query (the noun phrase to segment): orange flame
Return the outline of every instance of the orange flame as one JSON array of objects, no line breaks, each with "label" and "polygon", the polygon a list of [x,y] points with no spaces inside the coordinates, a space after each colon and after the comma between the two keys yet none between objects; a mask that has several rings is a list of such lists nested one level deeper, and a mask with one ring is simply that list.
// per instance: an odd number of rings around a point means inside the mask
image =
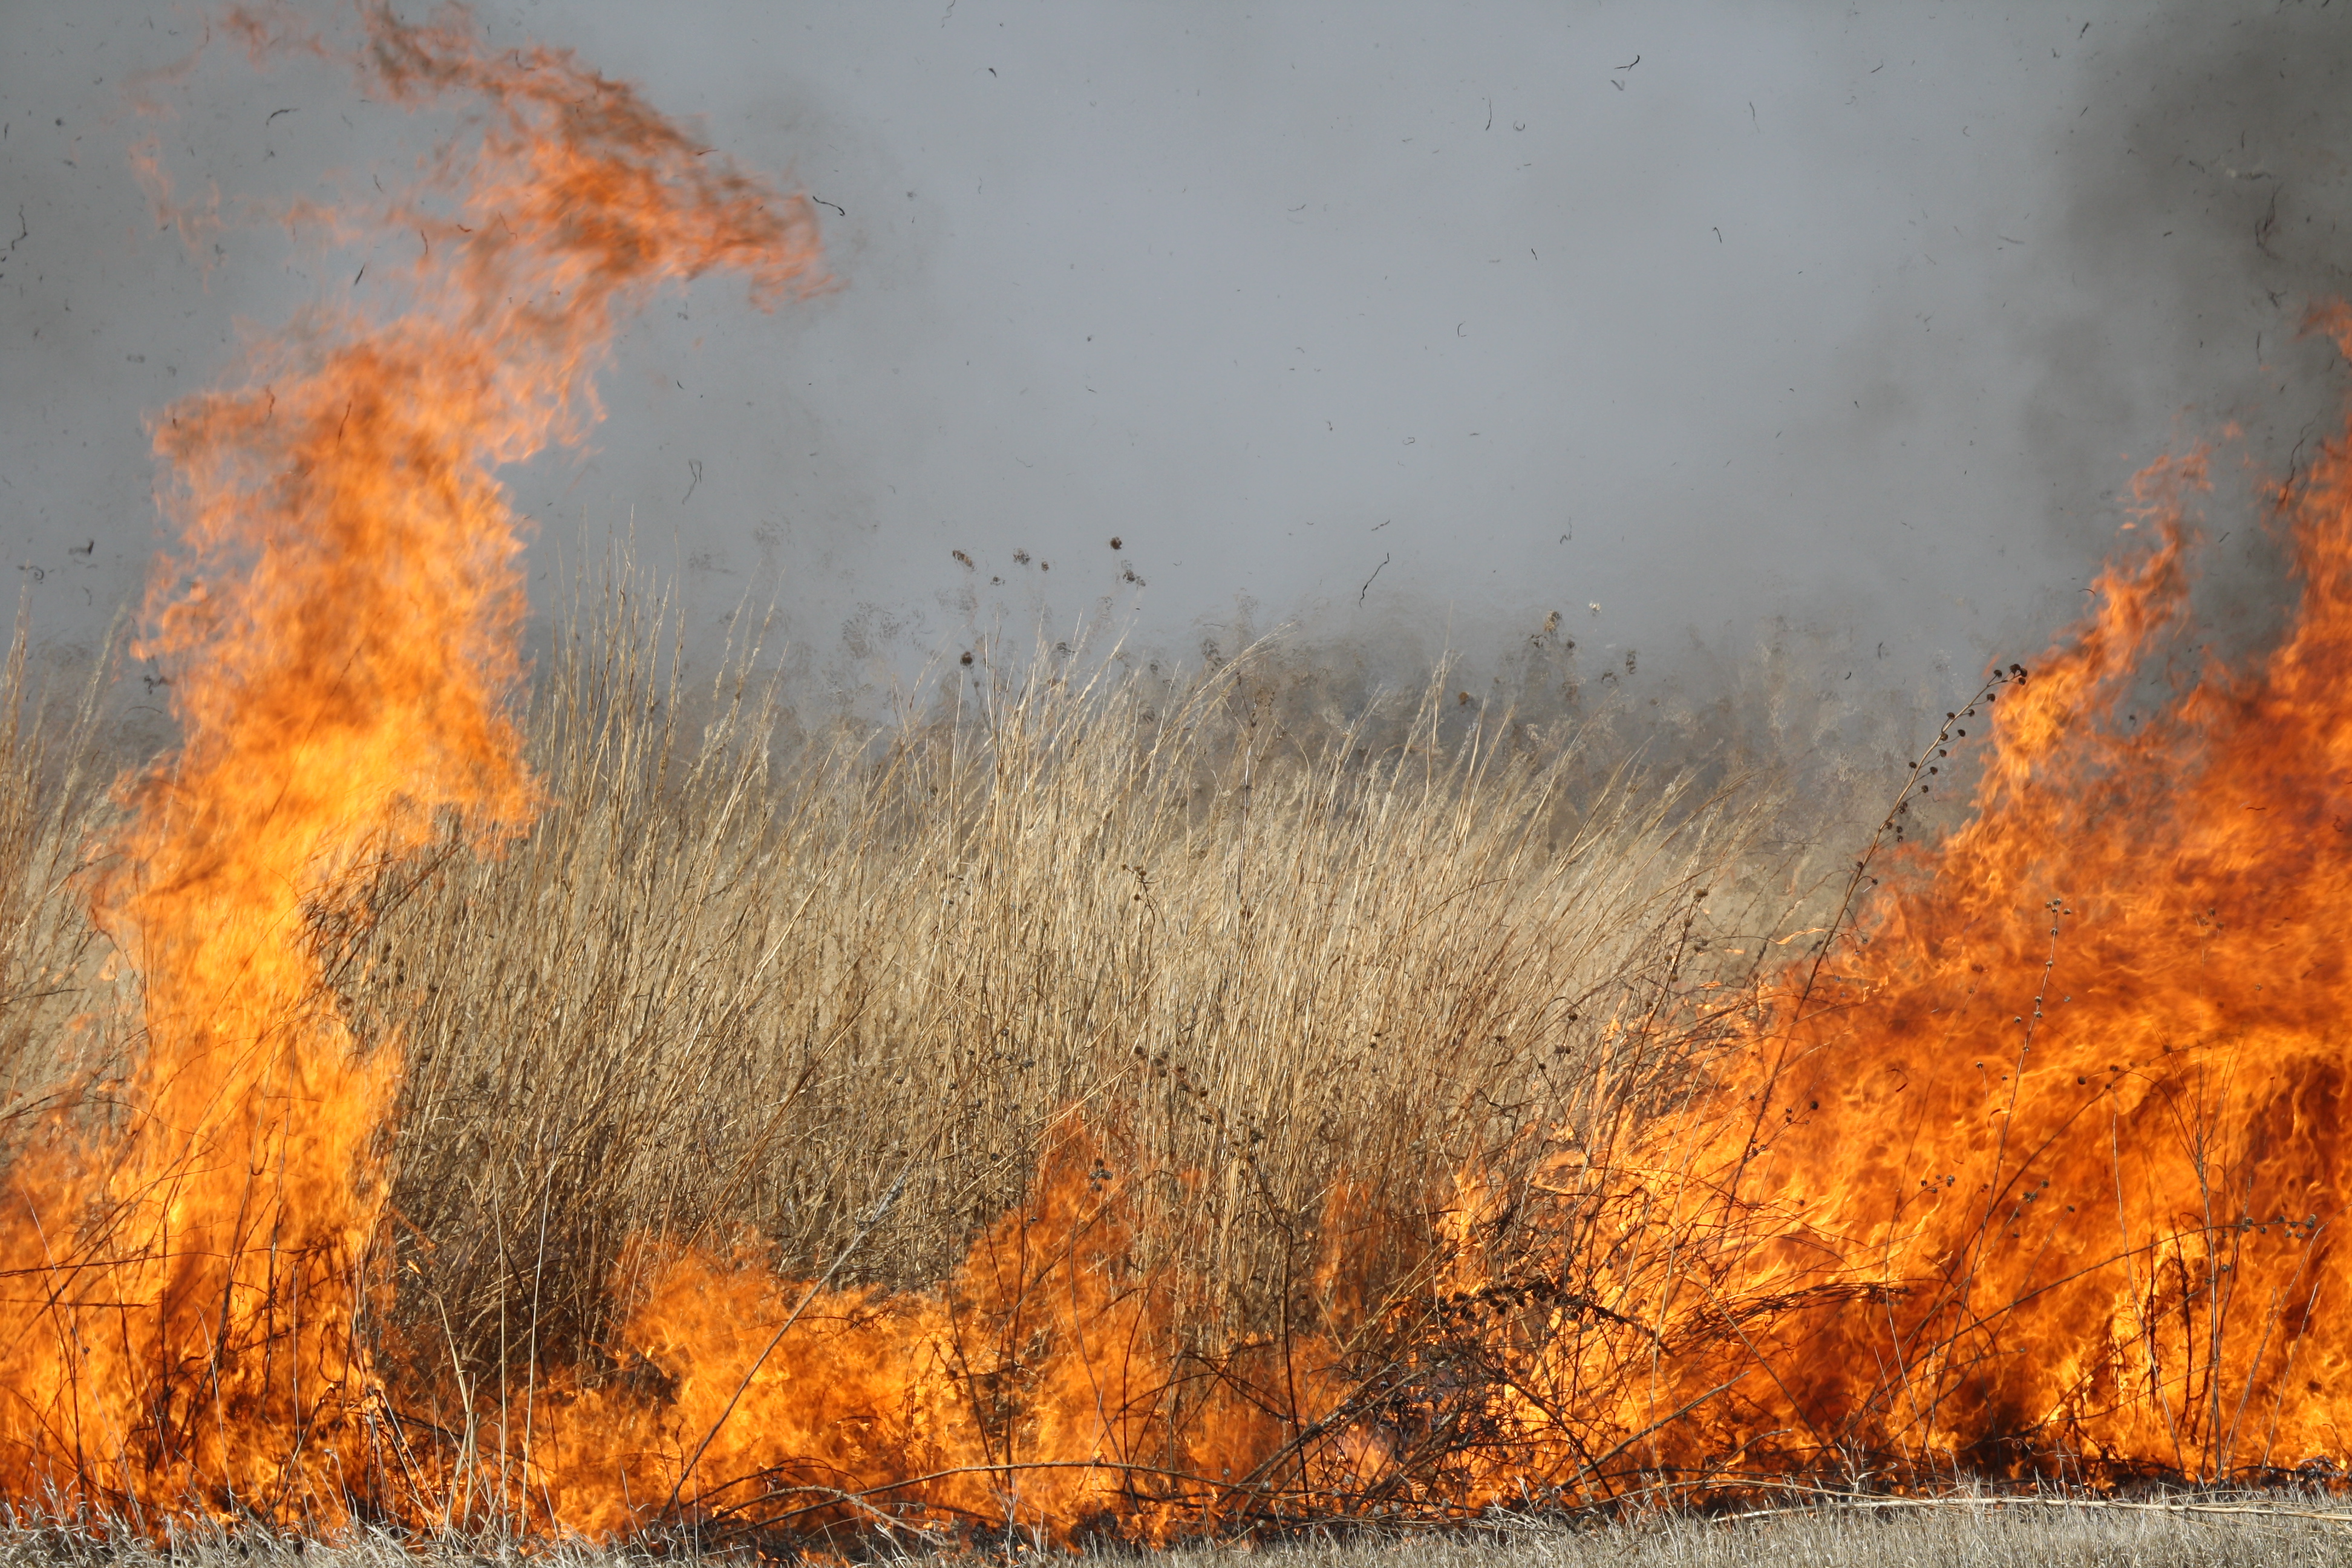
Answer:
[{"label": "orange flame", "polygon": [[[746,272],[762,301],[815,280],[814,217],[692,142],[633,93],[554,50],[489,52],[460,19],[413,27],[370,5],[358,68],[369,90],[411,107],[454,94],[485,111],[469,156],[454,150],[388,217],[420,241],[404,310],[389,321],[320,310],[257,356],[248,385],[176,405],[156,428],[156,447],[177,473],[183,552],[154,574],[143,653],[167,662],[184,743],[167,766],[126,788],[131,816],[93,903],[145,976],[146,1049],[117,1129],[78,1145],[55,1171],[20,1161],[0,1230],[0,1264],[14,1285],[0,1310],[0,1489],[20,1500],[335,1521],[365,1483],[362,1415],[381,1387],[358,1337],[361,1268],[383,1203],[374,1152],[399,1068],[395,1048],[362,1059],[319,984],[322,938],[365,915],[350,889],[458,817],[490,838],[527,823],[534,799],[503,704],[519,679],[519,529],[492,470],[580,432],[595,412],[588,380],[622,322],[661,285],[723,267]],[[318,44],[236,17],[254,47]]]},{"label": "orange flame", "polygon": [[[2282,497],[2303,596],[2292,630],[2254,672],[2175,670],[2169,702],[2143,715],[2130,699],[2145,663],[2188,612],[2186,493],[2205,485],[2203,459],[2157,465],[2139,482],[2157,544],[2098,579],[2099,608],[2070,645],[1953,721],[1954,737],[1980,721],[1997,743],[1976,790],[1974,819],[1944,846],[1926,877],[1890,898],[1871,938],[1835,953],[1829,996],[1742,1065],[1729,1089],[1743,1099],[1712,1152],[1719,1182],[1793,1221],[1755,1265],[1872,1289],[1870,1310],[1815,1315],[1785,1344],[1759,1348],[1752,1397],[1788,1435],[1777,1445],[1791,1458],[1852,1448],[1912,1465],[2101,1477],[2147,1470],[2212,1479],[2338,1468],[2347,1448],[2333,1391],[2351,1344],[2341,1323],[2342,1260],[2335,1237],[2352,1180],[2338,1131],[2348,1068],[2339,1017],[2345,967],[2327,921],[2352,882],[2343,772],[2352,724],[2341,685],[2352,643],[2352,449],[2339,440]],[[2341,311],[2326,321],[2350,351]]]},{"label": "orange flame", "polygon": [[[998,1220],[941,1290],[896,1296],[790,1286],[751,1259],[730,1266],[688,1253],[667,1258],[622,1337],[670,1386],[658,1405],[621,1384],[578,1399],[551,1420],[539,1500],[551,1523],[592,1533],[619,1532],[680,1508],[703,1523],[774,1528],[997,1526],[1066,1541],[1080,1531],[1163,1539],[1191,1521],[1209,1522],[1258,1485],[1244,1470],[1280,1447],[1285,1418],[1250,1399],[1244,1365],[1190,1364],[1174,1330],[1181,1273],[1134,1270],[1120,1178],[1083,1129],[1065,1126],[1038,1173],[1037,1195]],[[1294,1350],[1316,1357],[1320,1341]]]}]

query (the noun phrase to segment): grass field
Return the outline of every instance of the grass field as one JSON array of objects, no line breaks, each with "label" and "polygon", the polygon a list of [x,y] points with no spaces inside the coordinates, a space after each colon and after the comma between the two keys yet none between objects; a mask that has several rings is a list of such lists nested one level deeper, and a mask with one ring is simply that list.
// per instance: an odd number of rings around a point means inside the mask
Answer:
[{"label": "grass field", "polygon": [[[2285,1568],[2352,1562],[2352,1516],[2319,1517],[2326,1506],[2294,1493],[2131,1507],[2065,1501],[1960,1500],[1922,1508],[1819,1507],[1729,1520],[1675,1514],[1574,1526],[1529,1521],[1442,1532],[1298,1541],[1237,1550],[1202,1546],[1168,1553],[1088,1553],[1072,1560],[1135,1564],[1137,1568],[1194,1568],[1242,1561],[1293,1568]],[[161,1547],[56,1531],[0,1532],[0,1564],[37,1568],[66,1563],[144,1568],[167,1563],[205,1568],[404,1568],[419,1563],[466,1568],[507,1557],[497,1542],[415,1542],[367,1535],[331,1543],[189,1532]],[[533,1560],[571,1568],[646,1561],[643,1556],[571,1542],[540,1548]],[[883,1548],[874,1560],[907,1563],[950,1561]],[[697,1560],[689,1544],[669,1547],[667,1560]]]},{"label": "grass field", "polygon": [[[954,667],[890,725],[811,721],[741,666],[688,686],[661,620],[624,574],[584,598],[532,683],[526,742],[542,809],[520,838],[481,843],[453,824],[437,848],[383,860],[303,906],[320,975],[363,1056],[399,1062],[396,1107],[375,1136],[382,1219],[358,1267],[378,1281],[351,1331],[442,1450],[435,1462],[485,1481],[444,1523],[478,1525],[524,1513],[512,1411],[560,1380],[564,1402],[645,1374],[620,1346],[664,1261],[688,1250],[841,1290],[935,1291],[1035,1188],[1073,1127],[1120,1171],[1119,1270],[1183,1276],[1154,1330],[1173,1354],[1232,1363],[1426,1296],[1454,1250],[1444,1227],[1465,1171],[1530,1173],[1569,1138],[1602,1159],[1654,1110],[1683,1100],[1777,933],[1819,894],[1810,859],[1776,845],[1792,808],[1717,759],[1710,783],[1473,703],[1441,682],[1341,710],[1302,667],[1264,649],[1183,676],[1051,648]],[[21,638],[12,665],[0,844],[9,1006],[0,1017],[0,1133],[20,1169],[126,1122],[142,1044],[140,975],[87,910],[115,827],[120,690],[37,694]],[[994,1416],[1007,1448],[1036,1413],[1014,1397]]]},{"label": "grass field", "polygon": [[[665,616],[624,570],[582,597],[532,679],[523,738],[539,805],[525,827],[492,837],[452,817],[426,847],[361,857],[298,907],[320,1009],[391,1085],[346,1177],[365,1226],[353,1240],[216,1287],[223,1330],[176,1331],[215,1349],[138,1381],[151,1426],[77,1414],[75,1469],[25,1463],[12,1555],[139,1555],[226,1520],[330,1542],[311,1554],[598,1552],[583,1539],[728,1553],[1234,1542],[1331,1561],[2135,1563],[2335,1560],[2348,1528],[2292,1495],[2193,1500],[2203,1511],[1979,1498],[1951,1453],[1868,1447],[1886,1422],[1748,1454],[1770,1366],[1881,1300],[1864,1280],[1756,1269],[1784,1209],[1673,1195],[1706,1172],[1659,1131],[1699,1125],[1724,1052],[1754,1046],[1805,938],[1846,919],[1870,782],[1816,773],[1803,800],[1768,755],[1631,748],[1603,722],[1532,721],[1444,682],[1349,700],[1277,647],[1181,674],[1087,651],[981,649],[880,725],[796,710],[751,658],[688,682]],[[21,636],[9,667],[0,865],[8,1005],[0,1015],[0,1126],[17,1193],[153,1122],[142,977],[89,909],[119,843],[123,690],[39,694]],[[277,1060],[269,1033],[234,1049],[262,1067],[232,1110],[264,1157],[223,1186],[241,1213],[278,1213],[307,1121],[332,1095]],[[52,1292],[175,1255],[125,1224],[147,1196],[89,1202],[79,1254],[38,1274]],[[1789,1482],[1873,1468],[1913,1498],[1775,1509]],[[76,1345],[145,1321],[187,1310],[171,1292],[74,1305]],[[214,1143],[194,1142],[168,1181],[222,1184]],[[1655,1494],[1716,1511],[1629,1515],[1626,1498]],[[175,1555],[280,1551],[243,1536]]]}]

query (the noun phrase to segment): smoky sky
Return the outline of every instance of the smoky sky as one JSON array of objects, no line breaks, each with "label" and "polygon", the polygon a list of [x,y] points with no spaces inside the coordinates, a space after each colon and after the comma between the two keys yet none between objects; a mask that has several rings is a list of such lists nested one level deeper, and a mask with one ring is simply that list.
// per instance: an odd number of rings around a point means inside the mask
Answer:
[{"label": "smoky sky", "polygon": [[[533,527],[534,607],[554,609],[566,562],[617,536],[677,592],[699,641],[768,606],[801,663],[854,686],[980,638],[1095,622],[1174,654],[1287,622],[1325,641],[1490,653],[1557,615],[1596,660],[1639,648],[1647,680],[1789,642],[1831,679],[1929,693],[2047,644],[2118,539],[2130,475],[2151,458],[2212,439],[2228,475],[2284,474],[2329,428],[2343,377],[2298,326],[2313,302],[2343,292],[2347,186],[2344,7],[2235,5],[2037,6],[1150,5],[499,3],[476,10],[491,37],[572,47],[735,158],[820,200],[835,290],[763,316],[719,280],[672,298],[630,331],[603,384],[608,416],[585,451],[553,453],[508,476]],[[236,223],[194,252],[150,212],[126,151],[149,134],[180,198],[331,196],[412,164],[457,125],[363,101],[347,71],[312,61],[259,70],[217,42],[141,117],[125,80],[188,57],[208,25],[200,6],[15,0],[0,53],[0,541],[47,639],[78,646],[141,584],[158,535],[146,420],[237,368],[239,342],[316,299],[359,299],[372,252]],[[2256,628],[2281,600],[2269,535],[2216,495],[2210,610]]]}]

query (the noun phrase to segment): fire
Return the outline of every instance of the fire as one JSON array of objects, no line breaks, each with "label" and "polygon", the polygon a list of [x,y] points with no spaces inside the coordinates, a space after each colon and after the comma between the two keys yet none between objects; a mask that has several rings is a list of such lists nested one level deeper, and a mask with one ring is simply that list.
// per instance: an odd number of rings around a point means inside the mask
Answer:
[{"label": "fire", "polygon": [[[2337,1472],[2347,1450],[2336,1393],[2347,1353],[2336,1239],[2351,1175],[2339,1131],[2348,1065],[2339,1016],[2346,968],[2326,923],[2352,876],[2342,769],[2352,731],[2341,681],[2352,639],[2352,447],[2339,440],[2279,500],[2303,593],[2293,629],[2256,669],[2173,668],[2162,705],[2142,710],[2133,686],[2188,612],[2186,498],[2204,484],[2202,459],[2157,465],[2139,482],[2152,546],[2099,578],[2100,608],[2071,643],[1948,726],[1982,725],[1992,747],[1968,825],[1885,903],[1866,942],[1834,952],[1806,1013],[1738,1064],[1712,1174],[1727,1197],[1789,1216],[1789,1227],[1744,1267],[1869,1287],[1871,1309],[1808,1315],[1757,1351],[1758,1367],[1734,1399],[1783,1432],[1774,1448],[1790,1461],[1852,1448],[1909,1466],[2106,1478],[2146,1470],[2211,1478]],[[2352,317],[2322,317],[2347,352]]]},{"label": "fire", "polygon": [[[665,1259],[624,1339],[673,1385],[657,1407],[619,1385],[572,1403],[551,1426],[555,1448],[538,1484],[551,1522],[593,1533],[620,1532],[683,1503],[705,1525],[792,1529],[989,1524],[1065,1541],[1082,1530],[1163,1540],[1188,1521],[1208,1523],[1259,1489],[1262,1478],[1246,1473],[1282,1449],[1284,1418],[1251,1399],[1247,1367],[1192,1364],[1175,1331],[1181,1274],[1135,1270],[1121,1180],[1097,1142],[1074,1122],[1065,1127],[1038,1173],[1037,1195],[991,1226],[956,1277],[936,1292],[898,1296],[790,1285],[752,1259],[728,1265],[688,1253]],[[1328,1362],[1320,1340],[1296,1351]]]},{"label": "fire", "polygon": [[[595,412],[589,379],[619,327],[657,287],[719,268],[746,272],[761,300],[815,281],[816,238],[810,211],[712,158],[635,95],[554,50],[490,52],[460,19],[414,27],[371,5],[356,66],[367,90],[412,107],[454,96],[482,115],[477,138],[379,216],[382,228],[417,239],[403,309],[386,320],[320,308],[257,355],[247,386],[185,400],[158,422],[156,448],[176,474],[183,552],[155,573],[142,649],[169,666],[183,744],[166,766],[125,786],[130,816],[93,902],[145,979],[145,1053],[117,1126],[12,1172],[0,1259],[14,1287],[0,1314],[0,1490],[29,1502],[334,1521],[383,1461],[382,1376],[365,1351],[366,1267],[384,1208],[381,1142],[399,1064],[396,1047],[362,1057],[320,986],[321,952],[338,926],[364,921],[367,879],[458,821],[488,839],[526,825],[534,799],[504,703],[519,679],[519,528],[493,470],[583,430]],[[254,51],[325,45],[234,17]]]},{"label": "fire", "polygon": [[[384,1347],[397,1043],[362,1051],[324,980],[382,873],[455,831],[493,847],[538,808],[505,704],[520,681],[518,528],[494,473],[593,422],[593,376],[628,316],[662,285],[729,268],[765,302],[820,282],[810,209],[709,156],[633,93],[554,50],[489,51],[460,19],[411,26],[372,5],[355,65],[371,92],[476,107],[478,132],[376,214],[293,213],[344,234],[416,237],[394,312],[317,310],[257,356],[247,385],[184,401],[158,422],[184,544],[155,575],[145,650],[170,665],[184,743],[168,765],[124,786],[128,818],[92,903],[144,976],[146,1053],[114,1119],[12,1169],[0,1235],[0,1493],[28,1504],[161,1521],[191,1513],[330,1527],[352,1518],[609,1535],[685,1523],[711,1537],[835,1530],[1143,1539],[1297,1518],[1420,1516],[1864,1469],[1901,1486],[1970,1472],[2068,1479],[2339,1474],[2345,1206],[2343,961],[2326,921],[2352,891],[2352,436],[2278,495],[2303,594],[2291,630],[2254,669],[2181,668],[2142,718],[2148,667],[2186,616],[2199,458],[2143,476],[2144,546],[2100,577],[2096,611],[2029,674],[2014,665],[1952,714],[1887,826],[1974,748],[1973,816],[1933,851],[1864,860],[1854,889],[1890,884],[1721,1026],[1713,1078],[1683,1104],[1609,1142],[1533,1120],[1516,1143],[1431,1194],[1423,1234],[1370,1237],[1343,1182],[1264,1331],[1208,1331],[1199,1271],[1139,1245],[1147,1163],[1120,1139],[1115,1108],[1058,1123],[1029,1190],[934,1288],[897,1292],[782,1276],[756,1237],[728,1252],[640,1238],[625,1321],[595,1365],[543,1365],[490,1393]],[[240,17],[256,53],[331,47]],[[417,1418],[420,1394],[463,1415],[463,1435]],[[1376,1281],[1366,1256],[1422,1259]],[[2352,314],[2323,319],[2352,355]],[[1181,1200],[1191,1173],[1150,1170]]]},{"label": "fire", "polygon": [[[2331,1305],[2344,1283],[2334,1236],[2352,1178],[2337,1132],[2347,1072],[2336,1004],[2346,973],[2325,921],[2352,873],[2340,771],[2349,731],[2338,673],[2352,641],[2352,444],[2337,442],[2279,500],[2303,594],[2292,631],[2254,671],[2174,668],[2156,706],[2143,707],[2149,664],[2188,616],[2189,499],[2206,485],[2203,458],[2156,464],[2137,482],[2147,548],[2104,572],[2090,620],[2030,673],[2014,665],[1948,720],[1914,786],[1975,734],[1989,748],[1967,825],[1892,881],[1863,930],[1776,981],[1769,1024],[1727,1056],[1707,1101],[1650,1132],[1635,1187],[1654,1199],[1643,1225],[1614,1227],[1633,1324],[1656,1338],[1644,1388],[1583,1422],[1538,1419],[1549,1434],[1628,1443],[1618,1477],[1580,1461],[1559,1472],[1579,1488],[1630,1483],[1642,1472],[1712,1479],[1867,1471],[1909,1485],[1960,1474],[2049,1477],[2095,1484],[2147,1473],[2208,1479],[2340,1476],[2347,1443],[2336,1392],[2347,1348]],[[1559,1391],[1594,1387],[1590,1339],[1522,1357],[1517,1380]],[[2321,318],[2348,353],[2352,316]]]}]

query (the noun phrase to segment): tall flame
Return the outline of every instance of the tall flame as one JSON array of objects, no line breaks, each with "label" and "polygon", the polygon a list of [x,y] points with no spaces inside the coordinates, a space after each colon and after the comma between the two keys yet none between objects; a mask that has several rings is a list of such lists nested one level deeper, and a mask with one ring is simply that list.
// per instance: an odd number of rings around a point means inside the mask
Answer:
[{"label": "tall flame", "polygon": [[[696,144],[635,95],[557,50],[490,51],[461,18],[414,26],[371,5],[357,67],[367,90],[408,107],[455,97],[482,116],[469,152],[452,151],[378,221],[418,247],[401,311],[388,320],[320,308],[257,354],[247,386],[186,399],[158,423],[156,447],[175,473],[182,551],[154,574],[143,652],[166,663],[183,742],[168,764],[128,787],[129,818],[94,903],[145,979],[146,1047],[118,1125],[81,1142],[58,1169],[19,1162],[0,1233],[0,1489],[16,1499],[334,1521],[364,1483],[362,1415],[382,1387],[359,1336],[362,1266],[384,1204],[376,1152],[399,1066],[396,1047],[363,1057],[320,987],[320,953],[339,925],[365,919],[354,888],[457,819],[488,838],[525,825],[535,803],[505,703],[519,679],[519,531],[494,469],[582,432],[596,410],[588,381],[623,322],[660,286],[721,268],[746,272],[762,302],[817,279],[812,215]],[[236,25],[257,52],[325,45],[241,15]]]},{"label": "tall flame", "polygon": [[[2348,1353],[2339,1227],[2352,1187],[2342,1130],[2351,1063],[2340,1013],[2347,972],[2331,918],[2352,887],[2352,811],[2344,769],[2352,753],[2352,447],[2339,438],[2280,500],[2303,590],[2293,628],[2255,670],[2174,669],[2161,706],[2141,707],[2147,661],[2189,612],[2187,496],[2205,484],[2202,458],[2157,465],[2139,481],[2151,546],[2098,578],[2099,609],[2070,644],[1947,729],[1981,722],[1995,745],[1976,790],[1974,818],[1942,847],[1927,876],[1889,899],[1867,943],[1834,954],[1830,996],[1741,1065],[1717,1171],[1790,1224],[1758,1265],[1874,1286],[1874,1307],[1817,1319],[1787,1344],[1757,1350],[1773,1380],[1748,1386],[1793,1455],[1850,1446],[1911,1462],[2104,1476],[2151,1470],[2208,1478],[2338,1469],[2347,1455],[2339,1390]],[[2319,321],[2350,353],[2352,320],[2338,309]]]}]

